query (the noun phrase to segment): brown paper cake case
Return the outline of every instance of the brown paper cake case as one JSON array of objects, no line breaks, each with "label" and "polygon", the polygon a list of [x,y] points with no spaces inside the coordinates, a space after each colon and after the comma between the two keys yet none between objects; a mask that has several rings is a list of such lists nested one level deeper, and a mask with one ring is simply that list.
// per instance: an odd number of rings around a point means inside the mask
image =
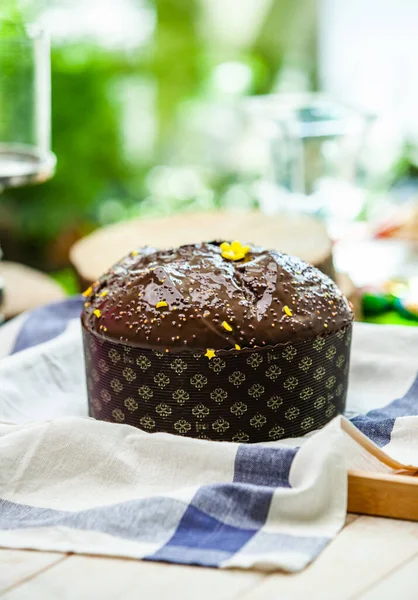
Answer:
[{"label": "brown paper cake case", "polygon": [[260,442],[300,436],[323,426],[335,416],[345,410],[352,325],[335,332],[296,342],[266,347],[235,350],[217,350],[215,357],[208,359],[205,350],[185,351],[155,351],[108,340],[97,333],[83,328],[90,416],[101,420],[132,425],[149,432],[160,431],[204,439],[240,442]]}]

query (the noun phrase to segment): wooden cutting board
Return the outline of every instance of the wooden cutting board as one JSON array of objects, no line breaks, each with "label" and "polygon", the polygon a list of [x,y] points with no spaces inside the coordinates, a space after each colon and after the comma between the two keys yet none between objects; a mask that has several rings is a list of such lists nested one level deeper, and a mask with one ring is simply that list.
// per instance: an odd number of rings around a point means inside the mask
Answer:
[{"label": "wooden cutting board", "polygon": [[5,318],[9,319],[29,310],[36,308],[45,304],[65,299],[65,293],[61,286],[51,278],[45,274],[24,265],[7,261],[0,261],[0,278],[4,283],[4,301],[0,308],[0,313],[4,314]]},{"label": "wooden cutting board", "polygon": [[395,474],[373,473],[358,471],[350,471],[348,478],[348,512],[408,520],[418,521],[418,477],[413,474]]},{"label": "wooden cutting board", "polygon": [[87,288],[120,258],[136,248],[147,245],[161,248],[211,240],[230,240],[237,239],[298,256],[313,264],[326,274],[335,280],[342,291],[353,304],[357,321],[361,319],[361,304],[357,290],[349,277],[342,273],[335,273],[331,241],[323,223],[314,217],[298,215],[265,215],[258,211],[219,211],[192,213],[182,213],[166,217],[149,219],[138,219],[120,223],[99,229],[75,243],[70,250],[70,260],[77,274],[81,291]]},{"label": "wooden cutting board", "polygon": [[214,212],[182,213],[166,217],[151,219],[137,219],[102,228],[75,243],[70,250],[70,259],[78,275],[84,290],[121,257],[141,246],[152,246],[158,248],[164,248],[205,241],[237,239],[297,256],[315,265],[326,274],[335,280],[335,273],[332,254],[332,244],[324,224],[317,219],[308,216],[292,215],[265,215],[258,211],[212,211]]},{"label": "wooden cutting board", "polygon": [[385,472],[371,472],[351,470],[348,477],[348,512],[418,521],[418,466],[410,464],[403,464],[390,456],[362,433],[349,421],[344,416],[341,420],[341,427],[344,432],[370,455],[389,471]]}]

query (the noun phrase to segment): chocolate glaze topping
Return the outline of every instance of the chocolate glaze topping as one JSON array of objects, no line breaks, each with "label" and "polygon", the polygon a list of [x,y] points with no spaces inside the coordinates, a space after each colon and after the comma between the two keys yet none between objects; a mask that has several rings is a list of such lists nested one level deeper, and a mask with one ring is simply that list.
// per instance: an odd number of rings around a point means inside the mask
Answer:
[{"label": "chocolate glaze topping", "polygon": [[132,253],[116,264],[88,290],[82,321],[86,328],[109,340],[124,342],[140,347],[162,350],[219,349],[263,347],[335,332],[353,321],[353,314],[348,302],[333,281],[309,264],[295,257],[253,246],[243,259],[236,261],[224,259],[218,242],[182,246],[176,249],[158,250],[147,247]]}]

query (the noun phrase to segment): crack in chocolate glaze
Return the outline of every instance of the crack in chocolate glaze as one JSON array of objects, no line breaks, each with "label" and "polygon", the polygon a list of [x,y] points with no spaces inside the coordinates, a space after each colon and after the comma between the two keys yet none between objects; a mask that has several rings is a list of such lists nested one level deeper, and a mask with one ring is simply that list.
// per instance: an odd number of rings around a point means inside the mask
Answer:
[{"label": "crack in chocolate glaze", "polygon": [[332,280],[311,265],[295,257],[253,246],[243,260],[233,261],[221,257],[220,241],[182,246],[176,249],[158,250],[147,247],[131,253],[116,264],[94,284],[86,301],[82,319],[85,328],[109,340],[128,343],[145,348],[173,351],[213,348],[222,349],[268,346],[333,333],[352,322],[353,314],[348,302]]}]

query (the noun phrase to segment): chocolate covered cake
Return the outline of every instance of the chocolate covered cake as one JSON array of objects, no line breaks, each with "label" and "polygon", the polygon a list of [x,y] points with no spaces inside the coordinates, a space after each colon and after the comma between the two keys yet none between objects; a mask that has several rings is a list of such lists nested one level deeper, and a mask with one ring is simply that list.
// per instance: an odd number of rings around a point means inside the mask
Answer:
[{"label": "chocolate covered cake", "polygon": [[344,408],[347,384],[352,312],[348,302],[333,282],[314,267],[294,257],[237,242],[212,242],[161,250],[143,248],[128,255],[85,292],[86,300],[82,318],[87,368],[90,414],[97,418],[131,424],[149,431],[165,431],[197,437],[238,441],[263,441],[298,435],[322,426]]}]

